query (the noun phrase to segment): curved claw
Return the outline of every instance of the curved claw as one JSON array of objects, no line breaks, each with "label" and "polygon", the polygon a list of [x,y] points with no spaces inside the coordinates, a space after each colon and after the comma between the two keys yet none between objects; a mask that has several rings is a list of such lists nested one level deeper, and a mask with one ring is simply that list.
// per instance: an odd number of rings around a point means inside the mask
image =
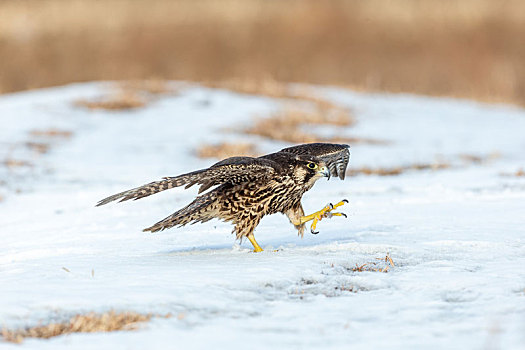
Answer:
[{"label": "curved claw", "polygon": [[331,218],[334,216],[343,216],[347,219],[347,214],[336,212],[331,212],[335,209],[349,202],[347,199],[343,199],[343,200],[335,204],[330,203],[325,206],[322,210],[301,218],[301,224],[308,221],[313,220],[310,230],[312,234],[317,234],[320,232],[315,230],[318,222],[325,218]]}]

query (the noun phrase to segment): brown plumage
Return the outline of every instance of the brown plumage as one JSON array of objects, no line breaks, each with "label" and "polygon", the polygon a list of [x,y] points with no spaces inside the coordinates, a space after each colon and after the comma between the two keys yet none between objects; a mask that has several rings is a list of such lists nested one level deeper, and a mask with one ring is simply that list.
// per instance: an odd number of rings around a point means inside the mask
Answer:
[{"label": "brown plumage", "polygon": [[[313,229],[318,220],[340,214],[330,214],[332,207],[305,217],[301,202],[302,195],[311,188],[318,178],[334,176],[344,179],[350,153],[348,145],[313,143],[286,148],[278,152],[256,158],[248,157],[234,157],[223,160],[208,168],[173,177],[168,177],[106,198],[97,203],[97,207],[116,200],[123,201],[142,198],[174,187],[200,185],[198,197],[188,205],[143,231],[155,232],[176,226],[181,226],[191,223],[204,222],[217,218],[235,224],[234,231],[237,238],[248,237],[257,251],[261,250],[253,238],[253,231],[263,216],[280,212],[286,215],[295,226],[300,235],[304,235],[304,222],[314,219]],[[201,193],[215,186],[216,187],[201,195]]]}]

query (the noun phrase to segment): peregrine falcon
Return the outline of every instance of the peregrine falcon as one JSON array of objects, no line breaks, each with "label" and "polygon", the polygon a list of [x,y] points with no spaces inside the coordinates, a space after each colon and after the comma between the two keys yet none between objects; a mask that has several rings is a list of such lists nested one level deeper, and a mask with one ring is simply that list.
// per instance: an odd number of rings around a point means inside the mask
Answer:
[{"label": "peregrine falcon", "polygon": [[350,154],[348,144],[311,143],[285,148],[278,152],[258,157],[233,157],[225,159],[205,169],[199,170],[173,177],[166,177],[161,180],[110,196],[98,202],[97,207],[116,200],[124,201],[132,199],[136,200],[172,188],[182,186],[188,188],[196,184],[200,185],[198,197],[190,204],[143,231],[155,232],[176,226],[183,226],[189,223],[206,222],[215,218],[234,223],[234,231],[238,240],[247,237],[254,247],[255,252],[263,251],[254,238],[254,230],[264,216],[279,213],[285,214],[298,231],[299,236],[304,236],[305,223],[312,221],[310,233],[317,234],[315,230],[318,221],[335,216],[347,216],[333,210],[349,201],[343,200],[333,205],[329,204],[322,209],[309,215],[305,215],[301,202],[302,195],[311,188],[320,177],[338,177],[343,181]]}]

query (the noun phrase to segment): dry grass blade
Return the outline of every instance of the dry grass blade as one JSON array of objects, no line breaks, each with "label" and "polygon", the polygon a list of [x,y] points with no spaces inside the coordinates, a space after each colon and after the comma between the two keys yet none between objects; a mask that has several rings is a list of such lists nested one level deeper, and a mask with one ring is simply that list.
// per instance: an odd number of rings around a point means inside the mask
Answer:
[{"label": "dry grass blade", "polygon": [[[91,313],[84,315],[77,315],[71,318],[68,322],[60,323],[53,323],[46,325],[16,330],[2,329],[2,334],[5,340],[11,342],[20,343],[26,338],[49,338],[66,334],[81,332],[81,333],[100,332],[107,332],[123,330],[136,330],[139,323],[148,321],[154,316],[151,314],[141,314],[134,312],[126,312],[118,313],[114,311],[110,311],[102,314],[95,313]],[[170,317],[170,315],[166,315],[165,317]]]},{"label": "dry grass blade", "polygon": [[395,267],[395,265],[392,259],[388,253],[387,256],[386,255],[385,260],[389,262],[392,267]]},{"label": "dry grass blade", "polygon": [[361,272],[365,271],[365,267],[367,266],[367,263],[360,265],[359,266],[356,262],[356,265],[353,269],[352,267],[352,271],[357,272]]}]

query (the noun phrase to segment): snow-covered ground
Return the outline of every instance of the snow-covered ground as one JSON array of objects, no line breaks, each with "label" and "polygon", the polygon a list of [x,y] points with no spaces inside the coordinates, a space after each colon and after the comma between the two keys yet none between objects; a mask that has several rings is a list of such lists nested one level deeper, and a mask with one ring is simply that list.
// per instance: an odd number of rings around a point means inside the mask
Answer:
[{"label": "snow-covered ground", "polygon": [[[160,99],[142,109],[123,112],[91,111],[73,106],[73,100],[101,95],[107,84],[93,83],[0,96],[0,162],[7,157],[32,161],[33,167],[10,169],[0,165],[1,195],[0,207],[0,327],[15,328],[68,319],[71,315],[92,311],[124,310],[178,315],[168,319],[156,318],[135,332],[74,334],[46,340],[28,339],[19,345],[0,341],[0,349],[155,349],[213,348],[346,349],[525,349],[525,177],[501,176],[525,166],[525,111],[517,108],[464,101],[400,95],[364,94],[329,88],[316,88],[317,94],[352,109],[359,123],[338,133],[390,141],[385,145],[352,145],[350,167],[390,167],[441,161],[454,165],[448,169],[436,171],[414,171],[391,177],[361,176],[319,182],[302,200],[307,212],[318,210],[327,203],[349,198],[350,204],[342,208],[349,219],[336,218],[319,223],[320,234],[300,238],[284,216],[276,215],[263,219],[255,234],[265,253],[253,254],[249,242],[235,243],[230,224],[215,221],[149,235],[140,231],[193,199],[196,190],[173,189],[144,199],[94,208],[95,203],[108,195],[167,176],[175,175],[211,165],[216,160],[195,158],[194,151],[199,144],[240,140],[258,142],[265,153],[278,150],[286,145],[224,131],[280,108],[277,100],[191,86],[182,87],[179,94]],[[54,141],[49,153],[37,158],[23,146],[31,130],[51,128],[73,131],[72,138]],[[352,271],[353,267],[385,257],[388,252],[396,264],[388,273]],[[488,161],[470,165],[462,161],[462,155],[488,157]],[[334,132],[328,126],[322,132]]]}]

